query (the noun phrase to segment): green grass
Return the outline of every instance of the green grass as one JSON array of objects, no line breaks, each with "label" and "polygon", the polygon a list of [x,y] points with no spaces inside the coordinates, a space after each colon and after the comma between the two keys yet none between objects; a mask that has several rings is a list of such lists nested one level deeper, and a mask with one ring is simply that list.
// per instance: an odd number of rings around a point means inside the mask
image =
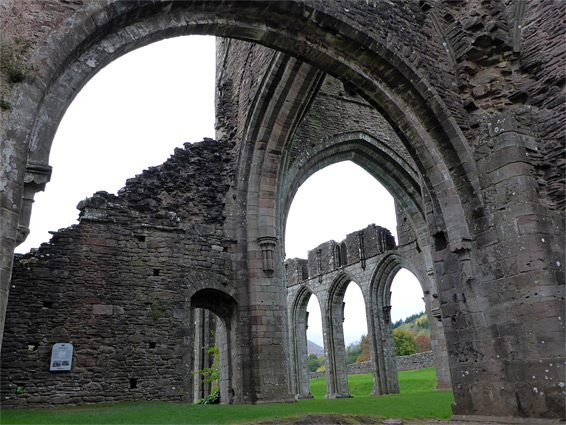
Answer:
[{"label": "green grass", "polygon": [[[421,392],[435,392],[436,384],[436,376],[434,367],[410,371],[405,371],[399,372],[399,381],[401,394],[405,394]],[[349,391],[355,398],[362,397],[369,397],[373,389],[372,374],[364,374],[360,375],[348,375]],[[317,399],[323,398],[326,393],[326,377],[311,379],[311,394]]]},{"label": "green grass", "polygon": [[[334,414],[348,414],[406,418],[413,417],[446,418],[450,416],[450,405],[453,401],[453,392],[438,392],[431,389],[431,377],[434,384],[434,369],[430,370],[402,372],[400,378],[402,393],[376,397],[368,397],[371,390],[371,375],[357,375],[349,377],[351,392],[355,397],[350,399],[328,400],[322,399],[324,392],[318,399],[300,401],[296,403],[236,406],[212,405],[195,405],[161,402],[131,402],[75,408],[12,410],[3,410],[0,422],[4,424],[168,424],[229,424],[251,422],[267,418],[278,418],[313,413]],[[312,381],[315,388],[321,383]]]}]

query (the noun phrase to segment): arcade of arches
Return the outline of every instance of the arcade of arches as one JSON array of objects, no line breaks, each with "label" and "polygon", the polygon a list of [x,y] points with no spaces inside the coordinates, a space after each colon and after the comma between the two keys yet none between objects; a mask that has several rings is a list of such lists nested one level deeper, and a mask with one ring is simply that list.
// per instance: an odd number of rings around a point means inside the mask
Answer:
[{"label": "arcade of arches", "polygon": [[[416,271],[409,260],[419,260],[420,255],[411,247],[413,240],[402,240],[399,247],[395,246],[394,238],[388,230],[371,224],[365,229],[350,234],[339,244],[333,241],[327,242],[310,251],[308,259],[290,259],[285,262],[287,276],[289,328],[292,371],[291,390],[299,398],[311,398],[307,360],[307,305],[311,295],[315,294],[320,303],[325,349],[327,388],[327,398],[338,398],[349,397],[343,329],[344,295],[349,283],[355,281],[361,288],[365,303],[373,374],[374,389],[372,395],[399,393],[391,317],[391,286],[395,275],[404,264]],[[431,320],[430,326],[435,362],[438,390],[449,390],[451,386],[442,326],[438,320]],[[419,272],[427,313],[431,317],[440,318],[438,298],[434,282],[426,274],[426,269]]]},{"label": "arcade of arches", "polygon": [[[90,2],[6,0],[1,6],[3,52],[19,51],[2,70],[1,223],[2,401],[8,407],[139,399],[194,400],[199,390],[190,371],[207,363],[193,350],[212,312],[219,327],[223,403],[257,403],[290,400],[309,394],[296,358],[301,349],[302,329],[287,325],[291,315],[300,319],[308,292],[317,293],[333,335],[334,374],[329,381],[329,396],[348,396],[340,372],[340,330],[333,324],[335,307],[354,274],[350,261],[365,262],[367,306],[373,346],[374,394],[395,392],[397,383],[388,366],[388,336],[383,329],[389,280],[399,266],[412,269],[432,298],[427,306],[438,315],[438,337],[446,343],[444,382],[453,382],[455,415],[555,419],[564,417],[564,164],[564,24],[566,4],[559,1],[529,0],[447,2],[439,0],[382,2],[337,0],[303,1],[102,1]],[[99,69],[127,52],[164,38],[192,34],[217,35],[216,138],[180,148],[168,161],[129,180],[116,196],[101,191],[79,204],[80,224],[57,232],[36,252],[14,257],[14,247],[26,238],[34,194],[49,187],[49,151],[59,121],[76,94]],[[283,245],[286,217],[297,188],[318,169],[346,159],[355,162],[380,181],[394,197],[400,215],[399,246],[392,251],[388,241],[374,257],[360,254],[359,232],[352,237],[359,251],[346,247],[343,265],[327,274],[323,256],[341,252],[322,249],[294,281],[288,275],[301,267],[285,271]],[[50,349],[58,341],[74,345],[73,367],[67,372],[49,372]],[[384,234],[377,228],[364,230],[363,236]],[[328,298],[315,286],[329,284]],[[296,296],[288,303],[288,292],[297,286]],[[25,387],[25,397],[18,397],[17,387]]]}]

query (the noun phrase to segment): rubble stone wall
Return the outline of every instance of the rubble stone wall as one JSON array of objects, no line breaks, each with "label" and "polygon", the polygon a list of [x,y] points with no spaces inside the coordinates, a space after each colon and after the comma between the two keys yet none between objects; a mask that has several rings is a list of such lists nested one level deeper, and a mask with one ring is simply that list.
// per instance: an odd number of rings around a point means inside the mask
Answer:
[{"label": "rubble stone wall", "polygon": [[[406,356],[400,356],[396,357],[397,369],[399,371],[415,370],[434,366],[434,357],[432,351],[424,352]],[[346,368],[348,375],[367,374],[373,373],[373,367],[372,362],[368,361],[364,362],[348,364]],[[312,379],[326,376],[324,372],[311,372],[308,377]]]},{"label": "rubble stone wall", "polygon": [[[118,196],[100,192],[80,203],[80,224],[54,232],[51,241],[28,254],[16,256],[11,289],[13,296],[8,308],[4,343],[2,351],[2,402],[4,406],[22,407],[134,400],[155,400],[192,401],[191,349],[192,339],[190,298],[200,287],[230,288],[232,271],[231,256],[220,225],[223,220],[222,198],[226,189],[222,179],[221,143],[207,141],[180,149],[162,166],[152,168],[129,180]],[[74,345],[72,371],[54,372],[49,371],[52,345],[60,342]]]}]

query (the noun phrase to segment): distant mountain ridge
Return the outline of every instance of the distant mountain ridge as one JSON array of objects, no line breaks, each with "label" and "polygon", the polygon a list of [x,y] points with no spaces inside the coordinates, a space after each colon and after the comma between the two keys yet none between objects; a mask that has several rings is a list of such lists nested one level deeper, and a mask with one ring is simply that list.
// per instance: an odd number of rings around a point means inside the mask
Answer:
[{"label": "distant mountain ridge", "polygon": [[324,348],[320,346],[312,341],[308,340],[307,341],[308,354],[314,354],[318,356],[320,356],[324,354]]}]

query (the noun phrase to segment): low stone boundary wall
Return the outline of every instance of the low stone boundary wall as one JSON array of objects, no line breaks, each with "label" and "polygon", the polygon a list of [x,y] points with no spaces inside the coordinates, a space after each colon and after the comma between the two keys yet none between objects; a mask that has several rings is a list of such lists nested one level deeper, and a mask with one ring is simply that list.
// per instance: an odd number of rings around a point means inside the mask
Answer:
[{"label": "low stone boundary wall", "polygon": [[397,367],[398,371],[415,370],[434,366],[434,357],[432,351],[425,352],[407,356],[396,357]]},{"label": "low stone boundary wall", "polygon": [[[432,351],[430,351],[407,356],[396,357],[397,367],[398,371],[414,370],[434,366],[434,359]],[[373,373],[371,361],[370,362],[354,363],[347,366],[347,374],[350,375]],[[325,376],[325,372],[314,372],[309,374],[309,378],[312,379]]]}]

